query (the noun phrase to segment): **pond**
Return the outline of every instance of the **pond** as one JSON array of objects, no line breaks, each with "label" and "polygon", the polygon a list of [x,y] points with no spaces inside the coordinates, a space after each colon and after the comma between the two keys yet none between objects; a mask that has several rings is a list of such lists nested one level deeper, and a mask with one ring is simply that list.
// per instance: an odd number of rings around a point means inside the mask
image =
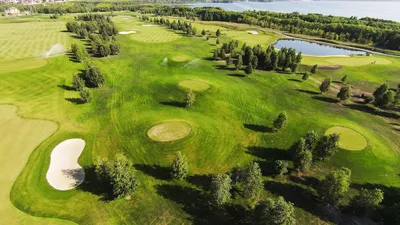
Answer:
[{"label": "pond", "polygon": [[311,42],[301,40],[289,39],[279,39],[274,45],[275,48],[280,49],[283,47],[290,48],[292,48],[296,50],[296,52],[303,52],[301,53],[305,55],[318,56],[332,56],[355,55],[366,55],[366,52],[362,51],[347,49],[333,46],[327,45]]}]

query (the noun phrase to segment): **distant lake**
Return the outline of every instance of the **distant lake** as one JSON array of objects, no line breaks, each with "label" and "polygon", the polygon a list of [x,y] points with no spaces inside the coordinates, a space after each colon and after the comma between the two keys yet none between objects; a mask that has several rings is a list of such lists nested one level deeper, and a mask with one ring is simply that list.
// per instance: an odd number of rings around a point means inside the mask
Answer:
[{"label": "distant lake", "polygon": [[366,55],[366,52],[362,51],[353,50],[326,45],[301,40],[285,39],[279,39],[274,45],[275,48],[280,49],[284,47],[288,48],[292,48],[296,50],[296,52],[303,52],[301,53],[305,55],[320,56],[328,56],[351,55]]},{"label": "distant lake", "polygon": [[371,17],[392,20],[400,22],[400,15],[399,11],[400,7],[400,1],[386,1],[309,1],[292,1],[260,2],[248,2],[226,3],[196,3],[192,5],[195,7],[202,7],[206,6],[219,7],[232,11],[258,10],[280,12],[298,12],[303,14],[312,13],[318,13],[326,15],[344,16],[347,17],[355,16],[359,18],[366,17]]}]

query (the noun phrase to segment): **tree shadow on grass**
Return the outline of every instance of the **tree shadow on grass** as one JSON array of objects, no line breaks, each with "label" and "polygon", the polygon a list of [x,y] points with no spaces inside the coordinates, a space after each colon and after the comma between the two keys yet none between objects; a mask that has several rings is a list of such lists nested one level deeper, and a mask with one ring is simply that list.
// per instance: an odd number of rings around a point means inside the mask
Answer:
[{"label": "tree shadow on grass", "polygon": [[187,177],[187,181],[192,184],[204,190],[207,190],[209,187],[211,183],[211,175],[192,175],[194,176]]},{"label": "tree shadow on grass", "polygon": [[374,115],[385,117],[389,118],[398,119],[400,118],[400,115],[392,112],[383,111],[377,110],[367,105],[348,104],[347,104],[345,104],[343,105],[349,108]]},{"label": "tree shadow on grass", "polygon": [[289,178],[292,181],[296,183],[311,187],[317,190],[320,186],[321,185],[321,181],[317,178],[309,176],[300,176],[302,177],[290,175]]},{"label": "tree shadow on grass", "polygon": [[294,89],[299,92],[308,94],[313,95],[321,94],[319,92],[307,90],[298,89]]},{"label": "tree shadow on grass", "polygon": [[190,220],[191,220],[193,224],[233,224],[230,222],[233,222],[228,214],[223,210],[217,210],[212,207],[208,203],[206,195],[199,190],[192,188],[184,186],[178,185],[157,185],[156,188],[158,194],[177,203],[182,205],[182,209],[191,216]]},{"label": "tree shadow on grass", "polygon": [[268,161],[281,160],[290,160],[290,155],[288,151],[281,149],[275,148],[271,148],[256,146],[250,146],[252,147],[247,147],[247,149],[246,153],[254,156]]},{"label": "tree shadow on grass", "polygon": [[82,104],[85,102],[80,98],[66,98],[64,99],[74,104]]},{"label": "tree shadow on grass", "polygon": [[166,167],[164,167],[157,165],[136,164],[134,167],[138,170],[157,179],[162,180],[168,180],[171,178],[170,173],[170,169]]},{"label": "tree shadow on grass", "polygon": [[267,133],[273,133],[275,130],[273,128],[261,125],[251,124],[244,124],[244,127],[251,130],[258,132]]},{"label": "tree shadow on grass", "polygon": [[62,89],[69,91],[75,91],[75,89],[71,86],[69,86],[64,84],[62,85],[56,85]]},{"label": "tree shadow on grass", "polygon": [[314,96],[311,98],[328,103],[336,103],[340,102],[339,100],[324,96]]},{"label": "tree shadow on grass", "polygon": [[247,76],[246,75],[237,73],[231,73],[227,74],[228,76],[237,77],[243,78]]},{"label": "tree shadow on grass", "polygon": [[286,80],[296,82],[301,82],[303,81],[296,79],[290,78]]},{"label": "tree shadow on grass", "polygon": [[210,61],[214,61],[216,60],[212,57],[204,57],[201,59],[205,60]]},{"label": "tree shadow on grass", "polygon": [[226,66],[227,65],[215,65],[214,67],[217,69],[222,70],[233,71],[237,70],[235,68]]},{"label": "tree shadow on grass", "polygon": [[282,196],[288,201],[292,202],[295,206],[301,208],[306,211],[320,218],[321,219],[337,223],[337,219],[330,213],[322,203],[318,202],[316,194],[309,190],[307,190],[300,186],[287,183],[283,183],[272,181],[270,181],[265,184],[265,188],[272,193]]},{"label": "tree shadow on grass", "polygon": [[114,200],[116,196],[113,193],[113,189],[111,183],[99,179],[95,171],[95,166],[91,166],[89,167],[84,168],[85,174],[85,178],[83,182],[76,188],[79,190],[86,191],[84,192],[89,192],[95,195],[101,196],[100,200],[105,201],[109,201]]},{"label": "tree shadow on grass", "polygon": [[176,107],[180,108],[184,108],[186,106],[184,102],[174,101],[164,101],[160,102],[160,104],[168,106]]}]

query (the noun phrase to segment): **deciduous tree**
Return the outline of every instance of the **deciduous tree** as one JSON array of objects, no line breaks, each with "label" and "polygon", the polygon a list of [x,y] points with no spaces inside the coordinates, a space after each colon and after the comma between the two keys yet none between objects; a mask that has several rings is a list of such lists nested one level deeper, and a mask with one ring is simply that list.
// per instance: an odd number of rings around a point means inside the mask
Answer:
[{"label": "deciduous tree", "polygon": [[329,134],[331,135],[326,135],[321,138],[318,142],[313,152],[315,158],[322,160],[326,159],[332,156],[336,153],[338,149],[337,149],[340,138],[339,134]]},{"label": "deciduous tree", "polygon": [[345,85],[347,86],[342,86],[340,90],[337,95],[338,98],[343,101],[344,100],[345,100],[349,99],[352,95],[352,90],[350,85]]},{"label": "deciduous tree", "polygon": [[286,112],[282,112],[282,114],[281,112],[275,120],[274,119],[273,125],[276,131],[277,131],[283,128],[287,122],[287,117]]},{"label": "deciduous tree", "polygon": [[279,196],[276,200],[269,199],[262,201],[255,207],[254,212],[254,218],[251,224],[260,225],[296,225],[295,212],[294,206],[291,202],[286,202],[283,197]]},{"label": "deciduous tree", "polygon": [[322,183],[320,189],[320,195],[325,202],[332,205],[337,206],[340,202],[340,200],[348,190],[351,182],[351,171],[347,168],[342,167],[340,169],[333,171],[325,177],[322,181]]},{"label": "deciduous tree", "polygon": [[210,189],[211,200],[213,204],[219,207],[223,205],[231,199],[231,192],[230,194],[231,186],[231,179],[228,175],[224,174],[222,175],[214,175],[211,182]]},{"label": "deciduous tree", "polygon": [[186,107],[189,108],[194,104],[196,95],[195,92],[194,92],[190,89],[186,92],[185,101]]}]

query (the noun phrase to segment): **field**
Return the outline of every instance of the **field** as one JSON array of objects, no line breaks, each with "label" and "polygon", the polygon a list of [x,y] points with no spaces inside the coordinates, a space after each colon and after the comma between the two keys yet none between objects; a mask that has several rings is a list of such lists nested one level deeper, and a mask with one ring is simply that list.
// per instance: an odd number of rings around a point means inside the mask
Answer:
[{"label": "field", "polygon": [[[303,177],[319,179],[334,168],[345,166],[352,170],[352,193],[360,187],[367,187],[369,183],[388,189],[400,187],[400,148],[400,132],[391,124],[399,124],[395,114],[377,114],[366,106],[350,101],[341,104],[331,100],[337,93],[332,91],[324,95],[317,95],[318,83],[311,80],[301,81],[301,75],[270,72],[256,70],[249,76],[232,68],[226,68],[209,59],[216,46],[214,35],[207,41],[201,36],[189,37],[177,31],[172,31],[160,26],[145,26],[135,17],[118,16],[113,18],[120,31],[136,30],[136,34],[118,35],[117,40],[121,47],[121,53],[117,56],[94,59],[105,74],[105,85],[93,91],[93,101],[87,104],[76,104],[72,99],[78,97],[78,93],[71,90],[72,75],[85,67],[82,63],[72,62],[67,55],[46,58],[46,64],[39,68],[30,67],[32,57],[39,56],[56,42],[67,45],[75,40],[65,31],[62,17],[56,22],[45,22],[0,23],[0,30],[9,26],[18,27],[13,35],[18,43],[10,45],[12,40],[6,35],[0,36],[0,41],[6,40],[0,52],[7,60],[24,59],[0,71],[0,104],[11,104],[19,107],[0,106],[0,135],[8,137],[0,141],[0,163],[2,167],[0,177],[8,177],[0,189],[0,197],[3,203],[0,209],[0,223],[15,224],[52,224],[65,222],[42,217],[56,218],[80,224],[232,224],[244,215],[253,203],[236,195],[228,214],[224,216],[208,207],[203,201],[212,174],[227,172],[235,166],[245,164],[254,160],[260,163],[265,177],[265,186],[261,198],[281,196],[295,204],[297,224],[331,224],[337,221],[320,209],[320,203],[313,198],[315,187],[306,185],[294,176],[273,177],[268,174],[268,163],[277,159],[290,161],[287,152],[291,144],[308,131],[315,130],[321,136],[331,127],[340,126],[356,130],[367,140],[368,145],[361,151],[340,151],[330,160],[318,163]],[[346,73],[354,87],[371,92],[383,82],[389,80],[399,84],[400,58],[373,55],[369,58],[305,58],[301,71],[316,63],[323,65],[344,65],[343,70],[320,71],[312,77],[319,81],[330,75],[336,82]],[[51,151],[61,142],[71,138],[83,138],[87,144],[78,162],[86,172],[85,181],[73,191],[57,191],[48,184],[45,177],[49,167]],[[111,158],[121,152],[135,164],[140,185],[131,200],[108,198],[108,194],[95,179],[94,167],[99,157]],[[235,30],[234,24],[194,22],[199,33],[203,29],[213,31],[222,29],[221,41],[237,39],[248,44],[270,44],[280,36],[263,29],[258,36],[246,32],[259,28],[243,26]],[[153,126],[170,121],[185,121],[178,131],[176,126],[162,127],[161,131],[171,130],[181,135],[181,139],[170,142],[154,141],[147,134]],[[169,179],[169,168],[177,150],[188,157],[190,171],[187,180],[177,181]],[[210,88],[196,93],[196,101],[190,109],[184,108],[185,89],[189,84],[203,88],[206,83]],[[280,132],[271,132],[272,122],[282,110],[287,112],[289,124]],[[156,139],[170,138],[168,133],[156,132]],[[35,28],[28,36],[23,30],[31,25]],[[8,160],[9,152],[20,153]],[[28,66],[15,70],[26,62]],[[377,64],[370,64],[370,60],[376,60]],[[246,206],[234,208],[234,204]],[[29,37],[37,40],[31,43]],[[194,84],[186,81],[200,81]],[[173,60],[182,57],[186,60]]]}]

